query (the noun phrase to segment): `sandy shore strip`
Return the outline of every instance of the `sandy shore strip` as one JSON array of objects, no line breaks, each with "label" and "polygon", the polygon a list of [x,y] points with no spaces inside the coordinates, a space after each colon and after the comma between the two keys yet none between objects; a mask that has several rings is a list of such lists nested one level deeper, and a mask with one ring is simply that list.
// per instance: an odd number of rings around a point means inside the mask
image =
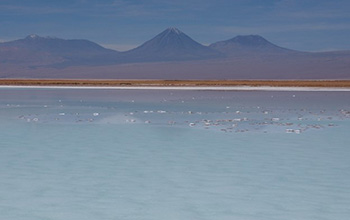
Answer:
[{"label": "sandy shore strip", "polygon": [[0,79],[0,88],[16,88],[55,89],[104,89],[127,90],[196,90],[217,91],[221,90],[230,91],[350,91],[350,80],[141,80],[113,80],[85,79]]},{"label": "sandy shore strip", "polygon": [[182,87],[174,86],[32,86],[0,85],[0,88],[5,88],[28,89],[88,89],[111,90],[181,90],[204,91],[312,91],[329,92],[333,91],[346,92],[350,92],[350,88],[326,87],[282,87],[260,86],[180,86]]}]

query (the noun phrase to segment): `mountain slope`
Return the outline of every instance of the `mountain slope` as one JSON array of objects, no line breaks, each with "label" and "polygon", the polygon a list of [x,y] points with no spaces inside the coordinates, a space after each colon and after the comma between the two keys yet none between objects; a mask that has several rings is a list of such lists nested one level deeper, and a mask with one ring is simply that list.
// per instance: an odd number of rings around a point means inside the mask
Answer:
[{"label": "mountain slope", "polygon": [[140,46],[124,53],[126,60],[131,61],[145,62],[154,61],[174,61],[193,60],[197,60],[215,58],[221,57],[223,55],[221,53],[202,45],[191,38],[179,30],[175,28],[168,28],[156,36],[152,39],[146,42]]}]

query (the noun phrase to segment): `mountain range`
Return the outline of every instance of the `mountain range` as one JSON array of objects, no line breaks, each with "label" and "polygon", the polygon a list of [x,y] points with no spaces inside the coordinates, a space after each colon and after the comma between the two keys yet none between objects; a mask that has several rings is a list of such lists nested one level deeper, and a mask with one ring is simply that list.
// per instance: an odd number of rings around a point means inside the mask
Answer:
[{"label": "mountain range", "polygon": [[229,40],[221,41],[205,46],[197,42],[181,31],[175,28],[168,28],[145,43],[129,51],[121,52],[105,48],[93,42],[86,40],[67,40],[51,37],[41,37],[37,35],[30,35],[23,39],[0,43],[0,77],[5,78],[126,78],[131,79],[135,78],[154,79],[346,79],[350,78],[350,51],[338,51],[313,53],[297,51],[277,46],[259,35],[237,36]]}]

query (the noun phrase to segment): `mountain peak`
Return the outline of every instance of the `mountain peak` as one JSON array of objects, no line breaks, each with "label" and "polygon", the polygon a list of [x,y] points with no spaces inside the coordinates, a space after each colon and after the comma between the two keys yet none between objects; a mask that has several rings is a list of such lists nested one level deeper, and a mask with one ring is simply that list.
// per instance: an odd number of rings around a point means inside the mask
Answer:
[{"label": "mountain peak", "polygon": [[270,44],[266,39],[259,35],[239,35],[228,41],[234,42],[245,46],[258,46]]},{"label": "mountain peak", "polygon": [[177,38],[181,38],[185,36],[187,36],[187,35],[183,33],[183,32],[178,29],[174,27],[170,27],[166,29],[158,35],[156,36],[163,38],[167,38],[165,39],[170,38],[174,39]]},{"label": "mountain peak", "polygon": [[58,38],[48,36],[46,37],[42,37],[38,35],[34,34],[30,34],[32,35],[28,35],[28,36],[24,38],[27,40],[32,40],[47,39],[56,39]]},{"label": "mountain peak", "polygon": [[25,39],[37,39],[41,38],[41,37],[35,34],[30,34],[32,35],[28,35]]},{"label": "mountain peak", "polygon": [[184,33],[179,30],[179,29],[172,27],[170,27],[165,30],[156,36],[152,39],[146,42],[138,48],[143,48],[143,49],[147,48],[147,50],[159,51],[172,50],[181,50],[187,48],[187,49],[195,47],[195,48],[199,47],[203,47],[203,46],[192,39]]},{"label": "mountain peak", "polygon": [[166,29],[166,32],[171,33],[180,34],[184,33],[182,32],[178,29],[174,27],[170,27]]}]

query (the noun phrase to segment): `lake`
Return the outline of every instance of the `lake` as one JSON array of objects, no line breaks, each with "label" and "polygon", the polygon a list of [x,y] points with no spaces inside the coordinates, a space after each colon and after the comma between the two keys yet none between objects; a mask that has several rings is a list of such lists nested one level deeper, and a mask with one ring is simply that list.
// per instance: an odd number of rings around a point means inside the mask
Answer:
[{"label": "lake", "polygon": [[199,219],[292,220],[348,219],[350,215],[350,92],[218,91],[140,90],[52,89],[0,88],[0,211],[2,219],[29,220],[105,219],[146,220]]}]

